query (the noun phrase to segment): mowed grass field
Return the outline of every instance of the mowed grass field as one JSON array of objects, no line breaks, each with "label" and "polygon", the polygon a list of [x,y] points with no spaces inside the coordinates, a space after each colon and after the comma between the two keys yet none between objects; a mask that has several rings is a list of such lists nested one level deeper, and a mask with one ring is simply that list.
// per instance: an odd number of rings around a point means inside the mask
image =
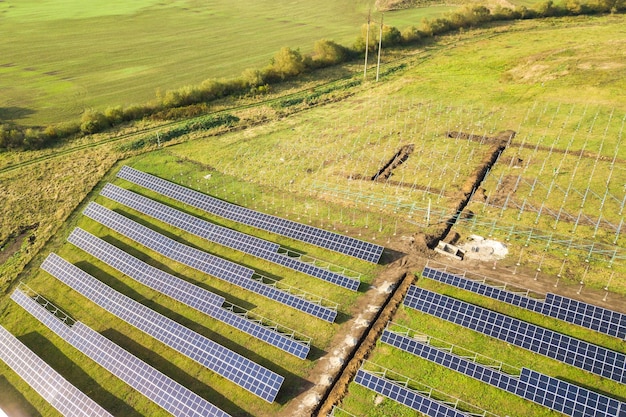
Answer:
[{"label": "mowed grass field", "polygon": [[[348,234],[401,250],[409,249],[408,240],[425,229],[425,206],[449,212],[462,193],[467,175],[477,168],[488,151],[483,144],[445,137],[448,130],[468,131],[477,135],[489,135],[512,128],[529,144],[540,143],[529,133],[539,125],[546,137],[557,138],[559,131],[547,122],[536,121],[544,107],[583,116],[578,107],[588,105],[590,114],[599,113],[613,136],[620,131],[606,115],[614,114],[611,120],[621,120],[626,110],[620,68],[626,61],[619,49],[604,47],[621,42],[626,20],[621,16],[517,22],[446,39],[457,43],[454,47],[434,47],[428,55],[410,60],[400,76],[389,77],[366,92],[334,104],[306,111],[285,119],[216,138],[201,139],[142,156],[125,163],[244,206]],[[274,415],[305,382],[313,362],[297,363],[269,348],[208,321],[203,317],[116,274],[62,241],[76,224],[133,252],[131,243],[75,213],[30,267],[27,282],[74,316],[106,334],[206,398],[238,415]],[[49,251],[55,251],[106,282],[207,335],[218,337],[227,345],[288,376],[290,382],[276,404],[269,405],[220,379],[118,322],[35,267]],[[44,329],[6,298],[2,299],[0,321],[81,388],[115,411],[157,416],[161,410],[96,367],[83,365],[87,360]],[[144,249],[134,253],[152,263],[222,293],[245,306],[312,337],[317,354],[327,350],[338,326],[319,323],[228,287],[215,280],[175,265]],[[218,251],[220,255],[254,267],[267,274],[340,303],[343,320],[355,315],[356,295],[306,277],[301,277],[228,251]],[[2,388],[33,414],[51,415],[50,407],[3,365],[0,372]],[[372,175],[393,156],[399,145],[415,143],[415,152],[388,182],[374,183],[357,179],[355,174]],[[363,273],[367,283],[382,269],[287,240],[279,240],[282,244]],[[578,40],[567,57],[568,73],[548,58],[572,39]],[[157,222],[142,220],[154,227],[209,251],[218,250],[197,239],[176,232]],[[71,175],[52,179],[69,186],[56,192],[86,195],[90,184],[77,181],[73,189]],[[514,77],[511,71],[530,62],[542,68],[545,78]],[[599,47],[607,50],[606,57],[596,54],[592,65],[576,65]],[[576,124],[564,123],[562,137],[570,139]],[[612,289],[623,293],[623,278],[616,276]],[[366,402],[354,389],[347,401]],[[112,202],[92,194],[96,201],[114,209]],[[577,189],[588,182],[590,170],[584,178],[576,178]],[[601,136],[594,133],[588,143],[598,147]],[[541,254],[544,244],[524,250]],[[27,195],[26,184],[10,189]],[[615,144],[606,139],[606,150],[616,150]],[[427,320],[421,318],[405,324],[415,326]],[[595,170],[606,178],[607,165]],[[486,183],[487,196],[497,182]],[[456,335],[459,329],[450,327],[447,333]],[[613,392],[600,381],[599,389]],[[547,365],[537,363],[538,371]]]},{"label": "mowed grass field", "polygon": [[[82,1],[54,1],[47,2],[6,0],[0,4],[0,17],[3,22],[5,40],[0,47],[0,88],[3,92],[0,102],[0,120],[11,120],[28,125],[43,125],[78,119],[84,110],[149,102],[156,97],[156,92],[199,83],[206,79],[239,76],[246,68],[260,68],[268,64],[271,57],[284,46],[311,52],[315,41],[324,38],[351,46],[365,21],[372,0],[317,2],[313,8],[308,2],[280,2],[247,0],[234,2],[219,0],[208,3],[195,0],[142,0],[129,4],[117,1],[86,7]],[[390,13],[387,17],[390,24],[418,24],[422,17],[443,13],[436,8]]]}]

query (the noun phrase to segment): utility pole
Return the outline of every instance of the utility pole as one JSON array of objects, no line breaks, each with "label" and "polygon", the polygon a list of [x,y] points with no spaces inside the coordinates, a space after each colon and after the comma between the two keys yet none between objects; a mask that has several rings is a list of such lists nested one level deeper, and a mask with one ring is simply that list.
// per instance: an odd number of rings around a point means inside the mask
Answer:
[{"label": "utility pole", "polygon": [[364,74],[364,80],[366,79],[367,67],[368,58],[369,40],[369,33],[371,17],[371,8],[368,13],[367,25],[366,34],[366,44],[365,53]]},{"label": "utility pole", "polygon": [[381,19],[380,26],[379,39],[378,58],[377,67],[376,78],[376,82],[380,81],[379,80],[379,75],[380,63],[382,47],[383,24],[383,20],[384,14],[381,13]]}]

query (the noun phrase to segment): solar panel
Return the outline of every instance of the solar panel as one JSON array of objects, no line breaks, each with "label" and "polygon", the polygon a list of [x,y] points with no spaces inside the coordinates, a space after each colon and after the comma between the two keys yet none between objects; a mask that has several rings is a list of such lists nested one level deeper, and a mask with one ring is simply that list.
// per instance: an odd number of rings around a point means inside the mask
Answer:
[{"label": "solar panel", "polygon": [[539,403],[547,407],[567,415],[596,417],[597,416],[616,416],[623,417],[626,413],[626,404],[616,400],[597,393],[525,368],[523,368],[520,377],[520,389],[523,397]]},{"label": "solar panel", "polygon": [[116,247],[79,228],[75,228],[68,238],[68,241],[78,247],[131,278],[147,286],[208,315],[213,318],[230,325],[293,355],[300,358],[305,359],[310,349],[308,344],[301,343],[285,335],[264,326],[257,322],[248,320],[232,311],[221,308],[225,299],[204,289],[149,265],[130,255]]},{"label": "solar panel", "polygon": [[435,348],[410,337],[398,334],[386,329],[381,336],[381,341],[395,347],[491,385],[570,416],[620,416],[619,411],[623,408],[626,413],[626,406],[618,401],[566,382],[523,368],[519,378],[508,375],[491,368],[458,356],[446,351]]},{"label": "solar panel", "polygon": [[107,183],[100,192],[101,195],[131,208],[142,213],[153,217],[211,241],[236,249],[244,250],[247,246],[252,246],[260,250],[274,252],[278,251],[280,245],[208,222],[151,199],[112,184]]},{"label": "solar panel", "polygon": [[478,282],[453,274],[428,267],[425,267],[422,273],[424,277],[439,281],[447,284],[495,299],[503,302],[534,311],[540,312],[543,306],[543,302],[535,299],[504,290],[482,283]]},{"label": "solar panel", "polygon": [[273,402],[285,378],[269,370],[203,336],[162,315],[114,290],[52,252],[41,266],[42,269],[98,305],[128,323],[216,373],[269,402]]},{"label": "solar panel", "polygon": [[411,286],[405,299],[404,304],[411,308],[427,313],[451,322],[499,339],[515,345],[577,367],[593,373],[622,383],[626,382],[626,355],[568,336],[461,301],[413,286]]},{"label": "solar panel", "polygon": [[17,288],[10,298],[72,346],[77,349],[114,375],[164,409],[174,416],[221,417],[229,417],[229,415],[193,392],[171,379],[80,322],[75,322],[71,327],[62,321],[23,292]]},{"label": "solar panel", "polygon": [[386,329],[381,336],[381,341],[404,351],[431,361],[481,381],[500,388],[510,392],[514,392],[518,385],[518,380],[511,376],[490,368],[452,354],[446,351],[437,349],[415,339],[398,334]]},{"label": "solar panel", "polygon": [[538,300],[503,290],[453,274],[431,268],[425,266],[422,276],[464,289],[520,307],[587,328],[615,337],[626,338],[626,315],[621,313],[554,294],[548,293],[544,301]]},{"label": "solar panel", "polygon": [[548,293],[541,313],[553,317],[597,331],[605,334],[623,339],[626,338],[626,315],[621,313],[551,293]]},{"label": "solar panel", "polygon": [[354,382],[419,412],[432,417],[461,417],[469,415],[452,408],[446,405],[433,400],[424,395],[403,386],[397,384],[390,380],[383,378],[359,368],[355,377]]},{"label": "solar panel", "polygon": [[216,215],[261,229],[345,254],[374,263],[378,262],[384,248],[381,246],[292,221],[280,218],[232,204],[186,188],[146,173],[125,166],[117,173],[118,177]]},{"label": "solar panel", "polygon": [[253,270],[233,263],[180,243],[156,232],[98,204],[91,202],[84,211],[85,215],[98,222],[162,255],[195,269],[286,305],[329,322],[334,322],[337,311],[291,294],[269,285],[250,279],[254,273]]},{"label": "solar panel", "polygon": [[113,416],[105,410],[90,398],[71,384],[44,361],[35,354],[8,331],[0,325],[0,360],[4,361],[7,365],[52,406],[65,416],[83,416],[87,417],[96,416]]},{"label": "solar panel", "polygon": [[279,245],[219,226],[193,216],[125,189],[116,186],[112,184],[106,184],[100,194],[112,200],[178,228],[207,240],[269,261],[355,291],[359,289],[360,281],[346,277],[342,275],[317,266],[305,263],[284,254],[277,253]]}]

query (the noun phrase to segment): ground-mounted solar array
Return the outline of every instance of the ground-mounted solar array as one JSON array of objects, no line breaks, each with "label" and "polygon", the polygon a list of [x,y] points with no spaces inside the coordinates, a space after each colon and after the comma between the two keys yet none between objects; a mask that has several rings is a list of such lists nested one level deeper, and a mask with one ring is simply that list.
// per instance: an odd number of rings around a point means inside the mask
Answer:
[{"label": "ground-mounted solar array", "polygon": [[224,297],[220,296],[149,265],[143,262],[112,245],[77,227],[68,238],[69,242],[128,276],[191,307],[196,309],[213,318],[221,321],[262,340],[299,358],[305,359],[310,349],[310,341],[299,341],[255,321],[249,320],[233,311],[221,307],[225,301]]},{"label": "ground-mounted solar array", "polygon": [[422,272],[423,276],[502,301],[520,307],[533,311],[606,334],[620,338],[626,338],[626,315],[618,312],[552,293],[548,293],[543,301],[541,300],[518,294],[475,281],[459,275],[436,269],[426,266]]},{"label": "ground-mounted solar array", "polygon": [[583,416],[587,417],[602,416],[607,416],[621,417],[626,415],[626,404],[614,399],[561,380],[537,372],[523,367],[519,376],[513,376],[466,358],[460,357],[448,351],[433,347],[416,339],[386,329],[381,336],[382,342],[415,355],[419,356],[488,384],[510,392],[521,397],[570,416]]},{"label": "ground-mounted solar array", "polygon": [[[169,206],[160,201],[107,183],[97,201],[107,206],[89,202],[84,209],[78,223],[58,252],[49,254],[37,275],[46,292],[70,294],[71,311],[92,324],[102,335],[76,320],[60,321],[56,312],[47,317],[44,313],[52,304],[40,311],[41,297],[16,291],[12,297],[60,336],[63,341],[94,360],[127,384],[126,392],[139,391],[144,397],[142,404],[153,403],[173,415],[226,415],[249,407],[238,398],[256,398],[254,407],[269,415],[282,408],[305,381],[306,375],[316,362],[308,357],[316,340],[290,327],[305,330],[311,325],[322,338],[340,326],[335,324],[341,300],[351,303],[357,299],[361,273],[336,265],[343,259],[368,271],[374,269],[364,261],[299,243],[289,244],[289,239],[280,236],[281,245],[240,231],[230,222],[227,228],[181,211],[182,204],[176,201]],[[134,397],[112,391],[118,406],[134,408]],[[165,365],[187,383],[181,386],[158,371]],[[290,328],[280,324],[284,308]],[[148,381],[161,384],[166,391],[156,390]],[[192,407],[205,410],[199,413],[185,408],[188,401]],[[318,296],[313,292],[328,293],[334,300]],[[284,371],[292,386],[283,387]],[[180,363],[197,371],[190,375]],[[331,256],[332,262],[322,260],[324,254]],[[107,349],[115,358],[103,357]],[[217,217],[208,213],[204,218],[213,220]],[[219,408],[205,401],[214,399]],[[260,230],[262,237],[272,235]],[[318,346],[325,348],[328,339]],[[324,353],[317,347],[315,355]],[[254,229],[242,224],[246,231]],[[106,328],[109,319],[113,327]],[[298,369],[295,360],[302,361]]]},{"label": "ground-mounted solar array", "polygon": [[252,279],[254,270],[239,265],[175,241],[121,215],[95,203],[90,203],[84,211],[86,216],[167,257],[220,279],[284,304],[331,323],[335,320],[337,313],[336,309],[329,308],[302,298],[277,288]]},{"label": "ground-mounted solar array", "polygon": [[4,362],[36,391],[40,395],[62,414],[66,416],[83,416],[87,417],[110,416],[112,415],[71,384],[49,365],[3,327],[0,325],[0,359]]},{"label": "ground-mounted solar array", "polygon": [[[404,408],[381,402],[379,397],[367,395],[361,386],[414,410],[413,403],[423,404],[423,400],[414,400],[417,395],[453,408],[462,415],[513,415],[517,414],[542,416],[563,415],[585,417],[626,417],[626,406],[624,384],[626,356],[622,351],[623,343],[612,338],[610,332],[593,332],[577,329],[585,334],[597,335],[599,345],[486,309],[471,303],[422,288],[419,283],[426,287],[442,288],[434,282],[424,279],[410,286],[401,307],[382,332],[378,343],[356,375],[349,393],[338,406],[337,416],[368,415],[368,409],[377,414],[413,415]],[[483,295],[514,306],[520,310],[543,311],[544,301],[435,269],[426,267],[422,276]],[[420,411],[427,415],[447,415],[450,411],[438,407],[436,412],[429,406]],[[565,320],[566,331],[575,332],[579,323]],[[485,348],[493,357],[467,347],[475,345]],[[454,293],[472,299],[474,295],[454,289]],[[499,355],[513,361],[514,366],[500,361]],[[485,414],[469,410],[486,406]],[[538,359],[534,352],[557,361]],[[584,303],[586,311],[594,311],[595,306]],[[541,322],[542,317],[527,313],[534,320]],[[619,348],[613,349],[601,345],[606,343]],[[460,327],[458,336],[454,331],[454,327]],[[458,405],[468,400],[469,405]]]},{"label": "ground-mounted solar array", "polygon": [[104,368],[174,416],[196,416],[229,417],[226,413],[139,359],[87,326],[80,322],[74,322],[71,326],[65,321],[53,314],[23,291],[16,289],[11,296],[12,300],[64,340]]},{"label": "ground-mounted solar array", "polygon": [[219,226],[213,224],[132,192],[109,183],[101,190],[101,195],[135,210],[205,239],[249,254],[309,275],[355,291],[359,289],[360,281],[342,275],[301,261],[290,257],[285,254],[277,253],[279,245]]},{"label": "ground-mounted solar array", "polygon": [[158,313],[112,289],[75,266],[54,254],[50,254],[41,267],[59,280],[111,313],[206,367],[243,388],[271,403],[277,395],[285,378],[277,374]]},{"label": "ground-mounted solar array", "polygon": [[404,304],[409,307],[438,317],[543,355],[577,367],[593,373],[622,383],[626,382],[626,354],[608,349],[529,323],[464,302],[417,287],[412,285],[405,299]]},{"label": "ground-mounted solar array", "polygon": [[278,234],[372,262],[377,264],[385,247],[310,226],[262,213],[229,203],[186,188],[127,166],[124,166],[118,173],[118,177],[142,186],[187,204],[226,218]]}]

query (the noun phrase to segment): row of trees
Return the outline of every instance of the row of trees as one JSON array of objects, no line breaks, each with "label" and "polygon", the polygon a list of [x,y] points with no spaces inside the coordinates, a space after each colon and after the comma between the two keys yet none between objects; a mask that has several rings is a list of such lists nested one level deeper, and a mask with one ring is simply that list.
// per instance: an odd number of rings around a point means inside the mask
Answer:
[{"label": "row of trees", "polygon": [[[363,25],[361,33],[351,47],[345,47],[325,38],[314,43],[313,53],[304,55],[298,50],[285,47],[276,53],[267,66],[261,69],[245,69],[238,78],[216,80],[209,79],[200,84],[157,93],[155,102],[123,108],[121,106],[109,108],[103,112],[91,110],[85,111],[79,122],[53,125],[43,128],[28,128],[12,124],[0,124],[0,149],[39,149],[65,138],[81,134],[94,134],[125,122],[149,117],[163,119],[194,116],[207,110],[206,103],[229,95],[265,93],[270,85],[318,68],[339,64],[356,58],[365,52],[367,25]],[[416,45],[424,39],[461,29],[475,27],[488,22],[497,21],[586,14],[611,13],[626,11],[626,0],[568,0],[564,3],[555,3],[551,0],[545,0],[531,9],[521,6],[511,9],[498,6],[492,10],[483,6],[469,5],[460,10],[435,19],[424,19],[419,26],[412,26],[401,31],[391,26],[383,26],[382,45],[386,47],[402,45]],[[379,32],[370,28],[369,50],[374,51],[378,48]]]}]

